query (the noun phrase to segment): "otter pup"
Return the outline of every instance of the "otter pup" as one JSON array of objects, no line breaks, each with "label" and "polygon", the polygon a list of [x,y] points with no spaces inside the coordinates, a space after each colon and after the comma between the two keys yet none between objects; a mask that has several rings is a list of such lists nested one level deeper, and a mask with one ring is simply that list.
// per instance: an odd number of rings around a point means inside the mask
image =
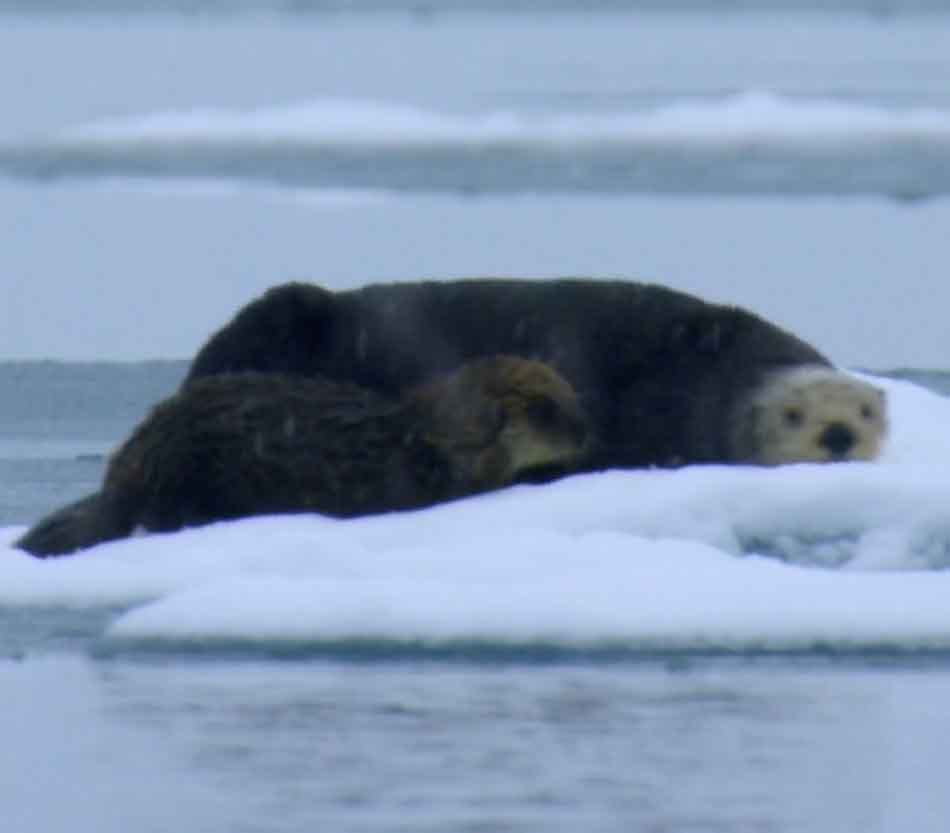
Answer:
[{"label": "otter pup", "polygon": [[36,555],[56,555],[132,534],[133,530],[165,531],[258,514],[309,512],[345,517],[416,508],[571,469],[584,452],[588,430],[574,391],[558,374],[539,362],[508,356],[494,356],[469,363],[454,372],[412,389],[399,401],[354,385],[277,374],[243,373],[217,375],[193,381],[155,408],[111,458],[100,493],[80,511],[60,510],[73,526],[49,537],[29,531],[16,545]]}]

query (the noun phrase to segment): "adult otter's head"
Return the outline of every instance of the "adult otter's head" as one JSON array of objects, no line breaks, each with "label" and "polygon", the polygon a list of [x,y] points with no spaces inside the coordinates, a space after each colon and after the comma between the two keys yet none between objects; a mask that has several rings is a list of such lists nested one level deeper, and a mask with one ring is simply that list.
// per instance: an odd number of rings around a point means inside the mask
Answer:
[{"label": "adult otter's head", "polygon": [[587,450],[588,427],[574,390],[559,374],[543,363],[518,357],[500,355],[477,360],[463,366],[448,376],[419,388],[413,395],[432,415],[426,437],[461,462],[469,477],[482,488],[496,487],[521,479],[538,479],[571,469]]},{"label": "adult otter's head", "polygon": [[818,365],[806,365],[773,372],[767,376],[763,384],[741,403],[735,425],[736,430],[735,445],[737,461],[771,465],[795,462],[830,462],[874,459],[878,454],[887,430],[887,412],[885,395],[880,389],[834,369]]}]

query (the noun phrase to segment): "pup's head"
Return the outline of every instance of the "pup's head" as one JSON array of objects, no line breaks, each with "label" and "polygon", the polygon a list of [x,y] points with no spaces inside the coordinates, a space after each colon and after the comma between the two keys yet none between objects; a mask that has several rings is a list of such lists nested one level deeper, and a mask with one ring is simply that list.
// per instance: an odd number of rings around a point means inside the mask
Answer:
[{"label": "pup's head", "polygon": [[574,390],[557,372],[541,362],[510,356],[492,356],[466,364],[442,380],[426,386],[426,395],[436,392],[437,424],[434,442],[469,457],[472,477],[483,487],[500,486],[518,479],[533,479],[571,469],[587,450],[588,426]]}]

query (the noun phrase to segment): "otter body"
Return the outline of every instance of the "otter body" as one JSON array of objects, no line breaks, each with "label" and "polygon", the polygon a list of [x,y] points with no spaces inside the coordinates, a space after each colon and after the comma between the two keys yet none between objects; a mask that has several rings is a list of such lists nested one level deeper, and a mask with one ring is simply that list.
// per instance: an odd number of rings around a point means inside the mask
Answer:
[{"label": "otter body", "polygon": [[[879,389],[833,368],[823,355],[796,336],[741,308],[713,304],[666,287],[624,281],[473,279],[452,281],[381,284],[337,293],[313,284],[295,283],[275,287],[251,302],[209,340],[194,359],[180,396],[204,390],[205,378],[252,372],[314,379],[363,389],[354,398],[366,402],[367,416],[412,398],[410,392],[462,366],[497,353],[548,364],[576,392],[592,435],[590,451],[571,463],[571,470],[719,463],[779,464],[796,462],[868,460],[876,458],[887,431],[886,400]],[[96,493],[41,519],[17,544],[35,554],[63,553],[102,539],[121,512],[102,513],[103,497]],[[357,488],[354,474],[342,492],[344,509],[336,510],[328,492],[321,493],[325,512],[347,514],[347,504],[358,513],[402,507],[409,493],[422,503],[451,498],[450,478],[426,494],[423,478],[395,495]],[[344,437],[327,452],[339,452],[338,472],[357,472],[363,440],[348,446]],[[293,437],[284,438],[287,460],[307,447],[296,427],[310,419],[308,405],[295,417]],[[309,508],[307,488],[287,485],[292,504],[277,512]],[[174,465],[166,464],[164,478],[188,476],[187,456]],[[377,447],[392,454],[390,467],[400,469],[393,441],[400,429]],[[421,457],[410,457],[409,480],[422,476]],[[156,449],[174,442],[174,437],[152,429]],[[419,416],[396,408],[398,425],[406,426]],[[246,387],[229,407],[236,411],[243,397],[261,398]],[[269,499],[263,491],[244,505],[262,508]],[[163,528],[169,523],[156,508],[152,527]],[[226,511],[194,510],[198,520]],[[184,517],[184,502],[173,510]],[[447,477],[451,468],[435,468]]]},{"label": "otter body", "polygon": [[244,373],[219,375],[192,381],[176,395],[159,404],[112,457],[99,494],[67,507],[36,526],[16,545],[36,555],[60,554],[131,534],[134,530],[169,531],[219,520],[262,514],[312,511],[340,518],[421,507],[503,486],[519,479],[569,469],[585,450],[587,428],[571,387],[541,363],[510,357],[492,357],[473,362],[448,375],[416,387],[399,401],[355,385],[276,374]]},{"label": "otter body", "polygon": [[[804,341],[740,307],[716,305],[666,287],[622,281],[473,279],[456,281],[383,284],[335,293],[317,285],[297,283],[275,287],[245,307],[201,349],[190,368],[189,380],[227,371],[260,370],[326,376],[394,394],[485,354],[504,353],[544,361],[561,373],[579,394],[597,440],[597,451],[586,460],[585,468],[672,466],[693,463],[771,463],[801,460],[754,444],[768,438],[749,426],[762,410],[755,394],[766,386],[780,386],[782,374],[806,367],[824,369],[875,398],[874,389],[832,369],[827,359]],[[860,419],[855,434],[880,429]],[[833,459],[852,459],[847,448]]]}]

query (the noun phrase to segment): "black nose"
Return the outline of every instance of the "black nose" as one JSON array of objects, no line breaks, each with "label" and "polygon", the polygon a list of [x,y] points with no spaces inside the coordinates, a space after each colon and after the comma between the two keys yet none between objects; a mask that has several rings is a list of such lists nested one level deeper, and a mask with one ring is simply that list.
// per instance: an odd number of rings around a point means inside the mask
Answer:
[{"label": "black nose", "polygon": [[857,439],[853,430],[846,424],[839,422],[835,422],[826,427],[819,437],[819,444],[835,456],[844,456],[855,444]]}]

